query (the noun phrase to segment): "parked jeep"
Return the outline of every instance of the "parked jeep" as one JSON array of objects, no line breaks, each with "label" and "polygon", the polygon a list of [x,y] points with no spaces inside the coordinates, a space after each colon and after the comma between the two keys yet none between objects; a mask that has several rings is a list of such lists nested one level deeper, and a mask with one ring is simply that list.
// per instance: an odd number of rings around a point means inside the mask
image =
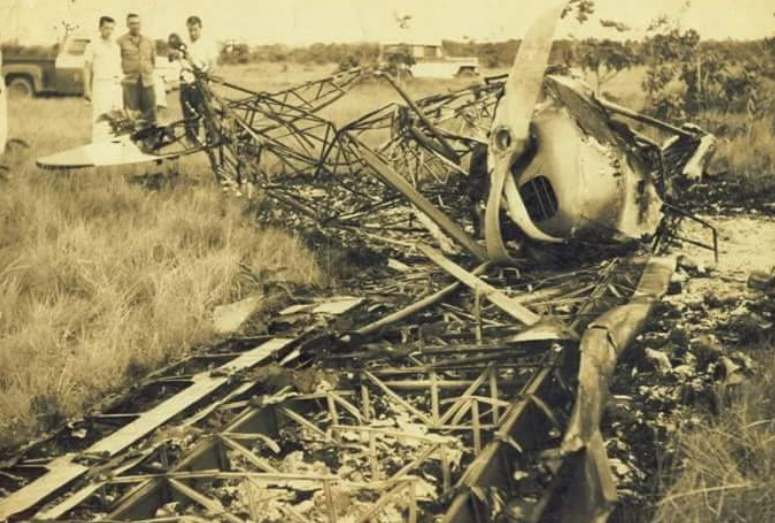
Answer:
[{"label": "parked jeep", "polygon": [[438,78],[471,77],[480,75],[478,57],[447,57],[440,42],[434,41],[415,41],[410,43],[400,42],[383,43],[380,47],[381,62],[389,62],[388,57],[392,54],[403,54],[412,63],[405,66],[411,76],[419,78]]}]

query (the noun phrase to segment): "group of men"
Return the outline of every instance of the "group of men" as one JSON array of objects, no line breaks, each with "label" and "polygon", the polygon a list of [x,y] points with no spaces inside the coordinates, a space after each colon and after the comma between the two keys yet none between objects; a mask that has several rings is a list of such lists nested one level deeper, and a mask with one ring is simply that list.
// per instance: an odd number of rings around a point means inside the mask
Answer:
[{"label": "group of men", "polygon": [[[154,41],[141,34],[141,20],[138,14],[128,14],[126,20],[128,32],[114,41],[115,19],[103,15],[99,20],[99,36],[87,46],[84,75],[84,95],[93,105],[93,142],[110,138],[110,123],[102,116],[113,111],[124,109],[133,113],[139,113],[145,122],[157,123],[157,106],[166,96],[165,86],[155,71],[157,57]],[[193,117],[199,94],[194,85],[193,64],[202,71],[210,71],[215,64],[218,52],[216,45],[202,36],[202,20],[197,16],[189,16],[186,22],[188,37],[185,43],[185,57],[178,49],[172,49],[168,58],[170,61],[181,60],[181,80],[180,99],[184,118],[189,119]],[[189,140],[196,141],[196,126],[191,125],[186,128]]]}]

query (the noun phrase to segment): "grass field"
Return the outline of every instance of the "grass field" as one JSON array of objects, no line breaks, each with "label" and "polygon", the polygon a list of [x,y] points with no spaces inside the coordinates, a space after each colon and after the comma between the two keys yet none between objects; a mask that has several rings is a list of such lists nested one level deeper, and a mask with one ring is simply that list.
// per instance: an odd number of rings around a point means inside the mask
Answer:
[{"label": "grass field", "polygon": [[[223,194],[210,183],[211,175],[202,159],[192,158],[183,161],[181,178],[156,191],[126,182],[121,174],[109,171],[81,170],[65,173],[38,170],[33,158],[87,143],[90,135],[90,108],[79,98],[10,101],[10,135],[28,141],[30,153],[6,155],[13,168],[9,179],[0,184],[0,426],[0,448],[12,447],[82,411],[109,391],[126,387],[128,381],[183,353],[192,345],[209,341],[212,336],[212,308],[256,290],[265,276],[302,285],[317,286],[326,283],[313,255],[297,239],[277,230],[259,230],[245,214],[245,203]],[[178,108],[171,102],[171,117]]]}]

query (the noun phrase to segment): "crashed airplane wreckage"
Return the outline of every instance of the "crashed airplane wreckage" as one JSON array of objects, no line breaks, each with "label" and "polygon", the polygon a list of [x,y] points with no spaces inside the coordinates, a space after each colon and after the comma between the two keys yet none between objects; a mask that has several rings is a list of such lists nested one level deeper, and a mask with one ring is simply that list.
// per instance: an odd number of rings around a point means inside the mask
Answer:
[{"label": "crashed airplane wreckage", "polygon": [[[413,100],[384,74],[402,101],[338,126],[324,114],[367,74],[357,70],[274,93],[257,93],[200,73],[197,82],[204,102],[196,108],[205,133],[198,145],[183,141],[185,122],[138,130],[114,143],[114,151],[87,147],[38,160],[43,167],[56,168],[152,161],[200,152],[207,154],[219,183],[262,201],[266,218],[363,239],[407,255],[396,276],[352,283],[354,296],[298,303],[274,314],[266,337],[232,340],[194,352],[189,359],[159,371],[96,413],[25,449],[0,469],[0,519],[123,521],[441,521],[448,523],[507,521],[576,523],[605,521],[616,502],[616,491],[599,425],[617,359],[643,327],[654,305],[666,292],[675,261],[655,254],[689,215],[674,205],[682,187],[700,175],[713,150],[713,137],[694,127],[675,127],[596,98],[582,82],[566,75],[545,74],[553,33],[562,9],[557,7],[535,23],[521,45],[511,74],[462,90]],[[670,135],[663,145],[634,130],[625,119]]]}]

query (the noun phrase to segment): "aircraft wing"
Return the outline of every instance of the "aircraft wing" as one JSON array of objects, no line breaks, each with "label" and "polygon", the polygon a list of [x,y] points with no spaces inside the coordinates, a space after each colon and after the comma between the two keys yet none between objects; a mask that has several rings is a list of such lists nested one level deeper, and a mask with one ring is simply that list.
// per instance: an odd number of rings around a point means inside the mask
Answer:
[{"label": "aircraft wing", "polygon": [[150,154],[142,151],[128,134],[105,141],[93,143],[64,151],[48,156],[36,159],[36,164],[40,167],[46,169],[72,169],[107,166],[118,166],[143,163],[177,158],[186,152],[168,152],[161,154]]}]

